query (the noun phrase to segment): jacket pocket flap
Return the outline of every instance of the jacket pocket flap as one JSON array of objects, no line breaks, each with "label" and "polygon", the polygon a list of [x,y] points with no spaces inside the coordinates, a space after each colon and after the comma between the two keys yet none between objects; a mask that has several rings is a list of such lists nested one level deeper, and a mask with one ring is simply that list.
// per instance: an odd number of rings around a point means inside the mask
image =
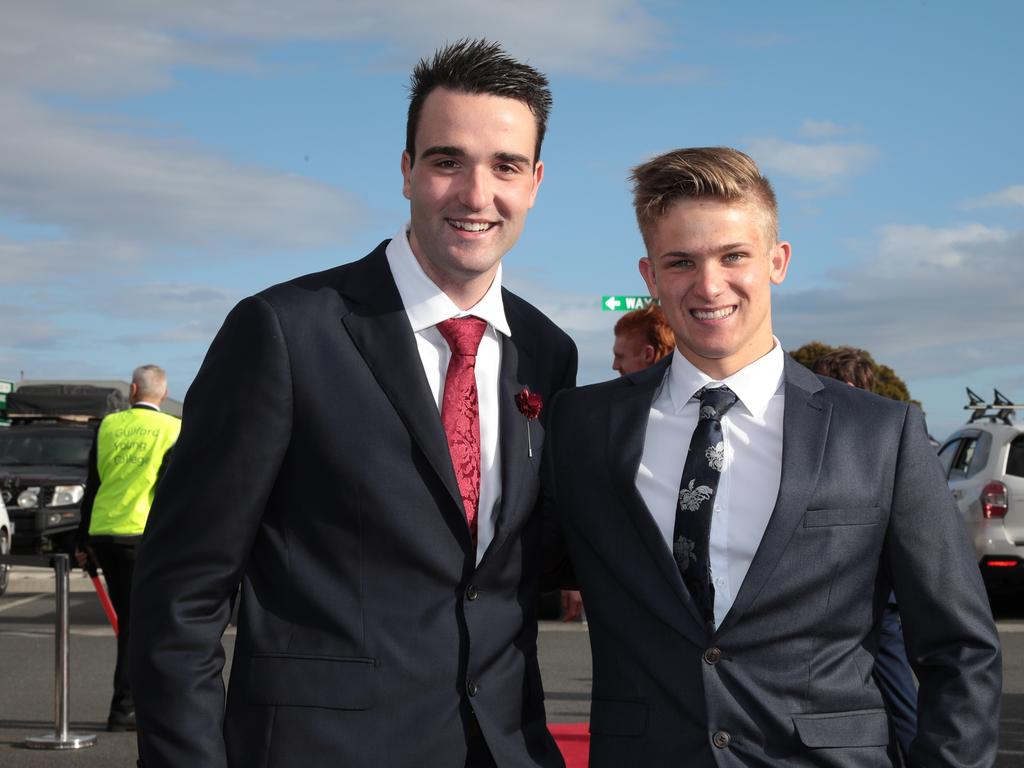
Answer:
[{"label": "jacket pocket flap", "polygon": [[646,702],[634,701],[599,699],[594,699],[591,708],[590,733],[617,736],[639,736],[645,732],[648,718],[648,706]]},{"label": "jacket pocket flap", "polygon": [[866,508],[822,509],[806,510],[804,517],[804,527],[816,527],[850,525],[867,525],[878,524],[881,513],[880,507],[868,507]]},{"label": "jacket pocket flap", "polygon": [[347,710],[364,710],[372,707],[375,682],[375,660],[371,658],[357,658],[305,656],[282,654],[278,655],[255,655],[250,659],[247,680],[248,697],[253,703],[274,706],[303,706]]},{"label": "jacket pocket flap", "polygon": [[800,739],[805,746],[814,748],[886,746],[889,742],[889,726],[885,710],[864,710],[866,711],[793,716],[793,721]]}]

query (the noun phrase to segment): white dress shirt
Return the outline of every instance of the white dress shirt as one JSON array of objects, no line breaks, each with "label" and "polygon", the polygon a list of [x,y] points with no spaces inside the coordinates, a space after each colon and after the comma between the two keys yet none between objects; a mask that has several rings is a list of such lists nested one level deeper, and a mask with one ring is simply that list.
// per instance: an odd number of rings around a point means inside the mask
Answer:
[{"label": "white dress shirt", "polygon": [[390,242],[386,249],[386,256],[412,330],[428,384],[440,414],[447,370],[452,351],[435,325],[451,318],[471,315],[487,321],[487,325],[478,349],[475,366],[480,422],[481,472],[479,506],[477,520],[477,547],[476,558],[478,563],[492,540],[501,497],[501,459],[498,440],[499,418],[499,385],[501,357],[501,346],[498,333],[511,337],[501,296],[501,265],[486,295],[473,307],[463,312],[426,274],[409,247],[407,233],[410,225],[406,224]]},{"label": "white dress shirt", "polygon": [[699,402],[692,397],[703,386],[725,384],[737,395],[738,401],[722,418],[725,460],[713,508],[710,536],[711,579],[715,589],[715,626],[720,626],[736,597],[763,536],[778,496],[781,472],[784,402],[784,353],[777,339],[771,352],[722,381],[711,379],[675,350],[670,365],[650,408],[642,458],[636,478],[637,488],[671,551],[680,481],[690,441],[698,420]]}]

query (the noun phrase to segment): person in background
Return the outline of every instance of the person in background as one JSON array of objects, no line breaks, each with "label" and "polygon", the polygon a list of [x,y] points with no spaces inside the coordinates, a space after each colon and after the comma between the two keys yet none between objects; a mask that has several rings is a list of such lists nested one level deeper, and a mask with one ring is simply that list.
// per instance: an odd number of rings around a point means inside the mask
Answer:
[{"label": "person in background", "polygon": [[[885,702],[904,760],[909,755],[910,747],[917,730],[917,689],[906,653],[900,617],[894,594],[890,593],[881,621],[881,631],[873,675]],[[845,346],[823,355],[811,368],[817,374],[839,380],[863,390],[872,391],[876,375],[876,366],[868,353],[860,349]]]},{"label": "person in background", "polygon": [[129,675],[130,612],[132,583],[139,543],[145,528],[164,463],[179,435],[181,420],[160,411],[168,392],[166,372],[157,365],[142,365],[133,370],[129,393],[130,409],[107,415],[101,422],[90,454],[86,484],[81,507],[82,517],[77,539],[76,560],[84,568],[91,553],[102,570],[118,620],[117,652],[113,684],[114,690],[107,723],[107,731],[135,730],[136,715]]},{"label": "person in background", "polygon": [[[413,70],[401,173],[411,219],[361,260],[272,287],[242,301],[227,317],[185,399],[185,429],[155,503],[136,574],[132,660],[142,765],[147,768],[247,766],[473,768],[561,768],[564,762],[546,725],[537,649],[541,524],[538,474],[549,401],[576,380],[577,354],[572,340],[532,305],[502,287],[502,260],[519,238],[545,172],[540,155],[551,98],[546,77],[483,39],[447,45]],[[225,702],[222,638],[237,585],[242,586],[230,679]]]},{"label": "person in background", "polygon": [[659,305],[653,302],[644,307],[627,313],[616,322],[614,329],[613,362],[612,368],[621,375],[626,375],[646,368],[670,354],[676,345],[674,335]]}]

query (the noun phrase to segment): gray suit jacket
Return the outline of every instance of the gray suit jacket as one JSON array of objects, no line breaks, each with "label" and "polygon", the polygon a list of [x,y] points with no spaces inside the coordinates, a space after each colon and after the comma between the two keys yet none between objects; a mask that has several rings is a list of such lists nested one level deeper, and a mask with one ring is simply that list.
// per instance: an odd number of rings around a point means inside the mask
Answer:
[{"label": "gray suit jacket", "polygon": [[668,363],[622,379],[563,393],[557,400],[547,436],[544,477],[547,508],[560,525],[549,526],[548,559],[553,568],[565,543],[587,611],[594,662],[591,766],[860,766],[873,768],[891,764],[890,728],[872,673],[883,610],[891,587],[899,600],[910,658],[920,681],[918,735],[911,753],[912,766],[990,766],[996,754],[1001,673],[999,644],[974,557],[917,408],[815,376],[787,357],[781,486],[771,519],[731,611],[712,635],[705,630],[662,537],[635,486],[649,408]]}]

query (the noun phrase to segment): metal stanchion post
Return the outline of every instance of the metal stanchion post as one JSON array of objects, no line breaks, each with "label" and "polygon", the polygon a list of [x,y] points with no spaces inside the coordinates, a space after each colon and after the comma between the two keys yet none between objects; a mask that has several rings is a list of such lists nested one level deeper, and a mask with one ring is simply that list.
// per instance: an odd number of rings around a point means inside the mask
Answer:
[{"label": "metal stanchion post", "polygon": [[58,750],[77,749],[95,745],[96,739],[95,734],[83,734],[69,733],[68,726],[69,660],[70,653],[69,642],[69,619],[70,615],[69,598],[69,559],[67,554],[59,554],[51,558],[56,577],[56,625],[55,638],[56,660],[55,683],[55,733],[34,737],[27,737],[24,745],[29,748]]}]

